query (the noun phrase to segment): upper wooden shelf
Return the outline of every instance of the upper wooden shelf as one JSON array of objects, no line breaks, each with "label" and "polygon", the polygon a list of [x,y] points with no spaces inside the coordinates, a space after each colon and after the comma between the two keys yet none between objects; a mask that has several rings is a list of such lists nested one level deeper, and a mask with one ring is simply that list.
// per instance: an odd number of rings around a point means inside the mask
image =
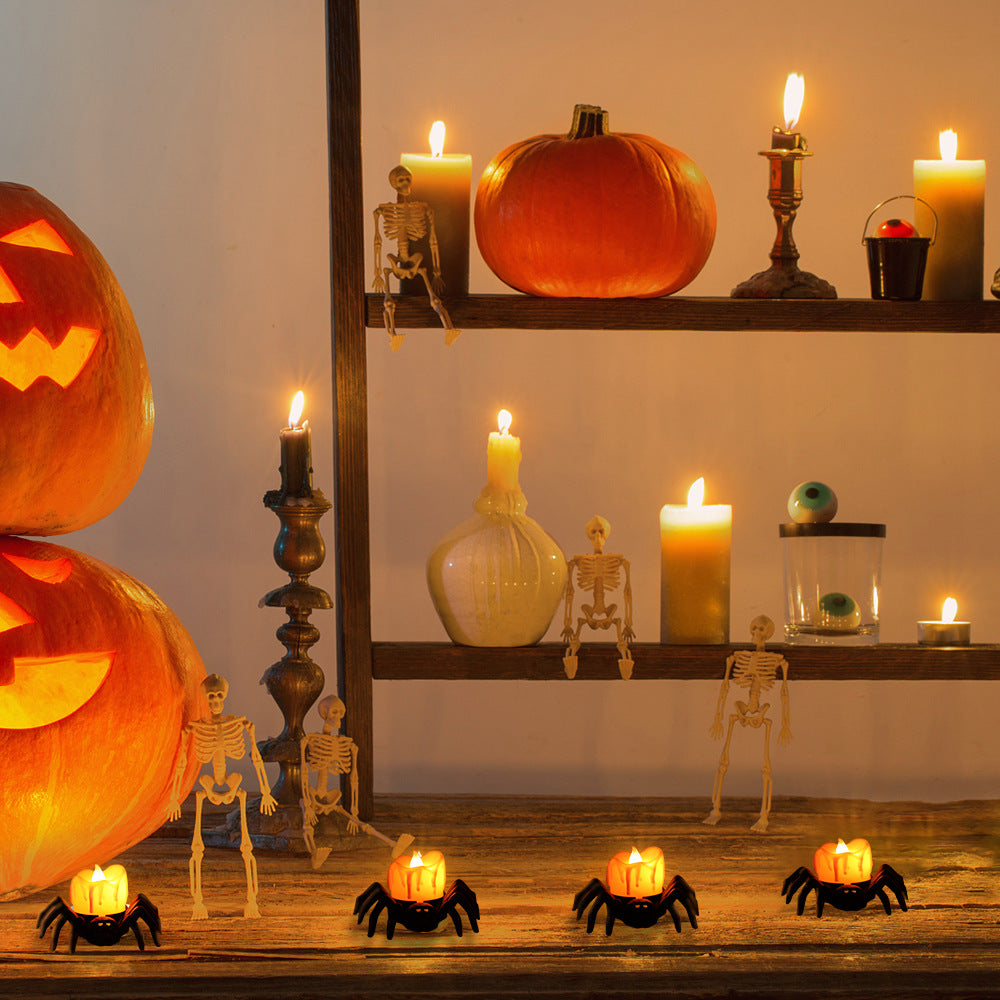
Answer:
[{"label": "upper wooden shelf", "polygon": [[[1000,333],[1000,301],[956,302],[895,302],[864,299],[794,300],[669,297],[654,299],[560,299],[513,295],[478,295],[444,300],[454,325],[459,329],[711,330],[876,331],[962,333]],[[424,296],[394,295],[396,305],[395,324],[400,329],[439,328],[440,322]],[[366,294],[366,324],[370,327],[384,327],[381,294]]]},{"label": "upper wooden shelf", "polygon": [[[1000,680],[1000,645],[973,645],[965,647],[934,647],[911,644],[883,644],[850,647],[768,644],[768,650],[782,653],[789,660],[791,680]],[[480,680],[566,680],[561,660],[566,646],[560,643],[545,643],[530,647],[499,648],[464,647],[449,643],[375,642],[372,651],[372,676],[377,680],[475,679]],[[722,680],[727,655],[735,649],[752,648],[749,644],[674,646],[634,643],[634,679]],[[618,680],[617,649],[613,644],[595,643],[582,646],[576,680]]]}]

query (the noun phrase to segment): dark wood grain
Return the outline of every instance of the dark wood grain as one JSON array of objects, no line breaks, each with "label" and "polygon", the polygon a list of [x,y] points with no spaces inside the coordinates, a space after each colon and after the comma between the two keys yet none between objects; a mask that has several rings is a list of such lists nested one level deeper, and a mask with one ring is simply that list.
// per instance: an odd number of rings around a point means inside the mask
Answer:
[{"label": "dark wood grain", "polygon": [[[57,890],[0,905],[0,996],[105,998],[246,997],[457,998],[830,997],[994,997],[1000,959],[999,802],[893,803],[775,797],[767,834],[749,833],[759,802],[726,798],[718,827],[701,824],[710,802],[705,799],[418,796],[378,798],[375,822],[388,835],[410,832],[421,849],[437,848],[446,855],[449,879],[462,878],[476,892],[481,909],[480,933],[457,936],[449,922],[427,936],[400,930],[387,941],[384,914],[372,939],[350,914],[355,897],[373,881],[386,882],[387,847],[363,836],[314,871],[304,856],[257,850],[262,920],[242,920],[243,868],[238,850],[207,849],[202,867],[209,921],[191,922],[187,876],[192,810],[123,856],[133,893],[141,891],[158,905],[163,923],[162,947],[138,952],[130,936],[111,949],[97,949],[81,941],[75,956],[69,956],[67,927],[55,956],[34,928],[35,917]],[[575,892],[603,872],[613,852],[654,844],[664,849],[669,875],[681,874],[698,893],[699,928],[662,922],[645,931],[617,925],[610,937],[577,921],[570,906]],[[810,866],[816,847],[839,836],[869,838],[877,865],[889,863],[906,879],[910,909],[886,915],[876,901],[856,914],[829,909],[817,920],[812,896],[803,916],[779,894],[782,880],[800,865]]]},{"label": "dark wood grain", "polygon": [[[974,333],[1000,333],[1000,302],[894,302],[863,299],[809,300],[755,300],[672,296],[658,299],[561,299],[514,295],[474,295],[445,302],[455,326],[461,329],[501,329],[694,330],[717,331],[731,330],[846,331]],[[425,300],[414,296],[398,296],[395,323],[399,328],[440,329],[439,320]],[[381,296],[368,293],[366,320],[368,327],[383,327]]]},{"label": "dark wood grain", "polygon": [[327,0],[328,119],[329,123],[331,230],[331,293],[334,382],[336,501],[334,506],[337,595],[337,658],[340,665],[339,688],[346,705],[345,730],[359,746],[360,812],[365,819],[372,814],[372,723],[368,467],[367,382],[363,284],[363,239],[361,153],[359,24],[357,0]]},{"label": "dark wood grain", "polygon": [[[892,643],[858,647],[818,647],[769,644],[767,649],[782,653],[789,660],[791,676],[799,680],[1000,680],[1000,645],[979,645],[943,648]],[[373,676],[380,680],[447,679],[566,680],[562,662],[565,646],[556,642],[517,648],[474,648],[445,643],[378,642],[373,645]],[[727,656],[733,649],[749,649],[749,645],[713,646],[669,646],[642,643],[632,645],[635,665],[632,679],[720,679]],[[579,669],[574,681],[620,679],[615,645],[595,643],[581,647]]]}]

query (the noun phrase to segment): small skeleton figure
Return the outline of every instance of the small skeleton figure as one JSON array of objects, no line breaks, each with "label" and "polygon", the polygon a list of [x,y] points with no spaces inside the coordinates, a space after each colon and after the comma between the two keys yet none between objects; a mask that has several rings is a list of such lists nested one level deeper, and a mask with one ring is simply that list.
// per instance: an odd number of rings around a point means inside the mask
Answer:
[{"label": "small skeleton figure", "polygon": [[[634,638],[632,623],[632,596],[629,561],[622,554],[604,553],[604,545],[610,533],[610,523],[604,518],[596,515],[587,524],[585,530],[594,547],[593,554],[576,556],[568,562],[564,627],[561,639],[568,644],[563,660],[565,672],[571,680],[575,675],[578,665],[578,651],[582,643],[580,636],[584,625],[594,630],[608,630],[613,626],[616,631],[620,673],[623,679],[630,679],[634,665],[629,644]],[[593,604],[581,604],[582,615],[573,628],[572,608],[574,596],[573,577],[574,568],[577,576],[577,585],[581,590],[593,592]],[[617,603],[605,605],[605,592],[616,590],[621,584],[624,575],[622,615],[616,617]]]},{"label": "small skeleton figure", "polygon": [[[334,694],[319,701],[317,709],[325,724],[321,733],[306,734],[301,741],[301,759],[303,831],[306,848],[310,852],[312,868],[318,869],[330,853],[330,847],[316,847],[315,830],[320,817],[335,813],[347,819],[347,832],[354,836],[361,831],[391,845],[393,859],[402,853],[414,840],[413,836],[404,833],[394,842],[357,816],[358,801],[357,746],[351,738],[339,732],[346,709],[342,700]],[[350,810],[343,808],[340,775],[349,775]],[[316,777],[315,787],[309,783],[312,772]]]},{"label": "small skeleton figure", "polygon": [[[445,343],[450,346],[462,331],[454,329],[450,317],[439,296],[443,288],[441,277],[439,252],[433,210],[427,203],[410,200],[412,185],[412,173],[405,167],[399,164],[389,172],[390,185],[397,191],[396,203],[382,203],[374,211],[375,232],[374,241],[375,269],[373,289],[384,294],[383,312],[385,325],[390,337],[391,350],[396,351],[401,347],[405,335],[397,334],[394,325],[395,304],[389,291],[389,280],[392,275],[399,279],[421,277],[426,287],[431,305],[440,318],[446,331]],[[433,278],[429,277],[420,252],[411,252],[410,243],[426,236],[429,241],[432,259]],[[397,254],[388,253],[389,267],[382,268],[382,237],[380,229],[380,220],[387,239],[396,242]]]},{"label": "small skeleton figure", "polygon": [[792,739],[789,726],[788,663],[781,654],[765,651],[766,642],[774,633],[774,624],[767,616],[759,615],[750,622],[750,634],[756,646],[755,650],[740,650],[727,657],[725,675],[721,686],[715,718],[709,734],[715,739],[721,738],[723,733],[722,718],[731,679],[740,687],[748,690],[748,700],[735,702],[736,711],[730,715],[727,732],[714,783],[711,812],[703,822],[708,825],[716,825],[721,817],[721,796],[723,780],[729,764],[729,752],[734,727],[737,722],[743,727],[764,728],[764,762],[762,768],[763,788],[761,808],[758,820],[750,827],[753,832],[766,832],[772,797],[772,786],[769,743],[772,720],[766,717],[770,704],[760,702],[760,695],[773,687],[779,669],[782,676],[781,687],[782,719],[778,739],[779,744],[785,745]]},{"label": "small skeleton figure", "polygon": [[260,807],[265,816],[273,813],[276,803],[270,791],[262,759],[257,748],[254,725],[245,717],[223,714],[224,702],[229,690],[228,682],[218,674],[210,674],[200,684],[209,702],[210,715],[189,723],[184,732],[184,744],[176,766],[173,793],[168,819],[175,820],[180,817],[180,784],[188,758],[188,747],[199,763],[212,765],[211,774],[202,774],[198,780],[203,789],[196,793],[196,813],[189,868],[191,893],[194,900],[192,919],[204,919],[209,916],[203,900],[201,884],[201,866],[204,850],[201,829],[203,804],[206,798],[214,805],[229,804],[238,798],[241,824],[240,850],[246,871],[247,893],[244,918],[260,918],[256,899],[258,888],[257,868],[247,824],[246,805],[247,791],[240,787],[243,777],[238,773],[227,773],[226,759],[240,760],[244,757],[248,738],[251,758],[262,793]]}]

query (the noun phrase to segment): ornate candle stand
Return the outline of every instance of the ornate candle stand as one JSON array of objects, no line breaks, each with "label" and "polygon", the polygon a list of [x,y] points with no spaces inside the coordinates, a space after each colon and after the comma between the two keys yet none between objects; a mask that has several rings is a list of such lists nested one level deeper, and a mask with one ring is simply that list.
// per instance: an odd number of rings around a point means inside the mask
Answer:
[{"label": "ornate candle stand", "polygon": [[275,816],[280,818],[280,827],[301,830],[301,741],[304,736],[303,721],[307,712],[322,692],[325,682],[323,670],[309,657],[309,650],[320,638],[319,629],[307,620],[314,609],[330,609],[334,604],[327,592],[309,583],[309,575],[321,566],[325,558],[325,546],[319,530],[319,521],[332,506],[321,491],[310,486],[299,495],[290,495],[284,490],[267,491],[262,502],[280,518],[281,526],[274,545],[274,559],[278,566],[289,574],[291,582],[266,594],[259,605],[285,608],[289,619],[276,630],[277,637],[286,650],[285,656],[267,669],[261,680],[283,714],[285,725],[279,736],[258,743],[263,760],[279,763],[280,776],[272,791],[278,805]]},{"label": "ornate candle stand", "polygon": [[759,152],[770,160],[770,180],[768,197],[777,225],[777,235],[770,253],[771,265],[767,270],[757,273],[733,289],[730,297],[745,298],[837,298],[836,289],[828,282],[811,273],[800,270],[797,263],[800,256],[792,236],[792,226],[802,198],[801,176],[802,160],[812,154],[807,151],[804,139],[798,134],[775,129],[774,143],[776,147],[786,145],[790,148],[773,148]]}]

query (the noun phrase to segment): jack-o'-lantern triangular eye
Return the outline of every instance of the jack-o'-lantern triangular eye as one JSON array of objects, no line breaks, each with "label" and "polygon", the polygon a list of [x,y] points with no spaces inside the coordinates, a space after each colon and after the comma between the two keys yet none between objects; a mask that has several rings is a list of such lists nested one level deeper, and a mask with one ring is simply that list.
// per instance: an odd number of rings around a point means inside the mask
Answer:
[{"label": "jack-o'-lantern triangular eye", "polygon": [[35,619],[15,602],[4,594],[0,593],[0,634],[23,625],[34,623]]},{"label": "jack-o'-lantern triangular eye", "polygon": [[4,558],[28,576],[37,581],[52,584],[63,583],[72,574],[72,564],[69,558],[44,559],[34,559],[22,556],[18,556],[8,553],[3,553]]},{"label": "jack-o'-lantern triangular eye", "polygon": [[36,221],[0,237],[0,242],[13,245],[47,250],[72,256],[73,252],[55,230],[50,223],[43,219]]},{"label": "jack-o'-lantern triangular eye", "polygon": [[0,267],[0,304],[8,304],[22,302],[23,300],[13,283],[5,272]]}]

